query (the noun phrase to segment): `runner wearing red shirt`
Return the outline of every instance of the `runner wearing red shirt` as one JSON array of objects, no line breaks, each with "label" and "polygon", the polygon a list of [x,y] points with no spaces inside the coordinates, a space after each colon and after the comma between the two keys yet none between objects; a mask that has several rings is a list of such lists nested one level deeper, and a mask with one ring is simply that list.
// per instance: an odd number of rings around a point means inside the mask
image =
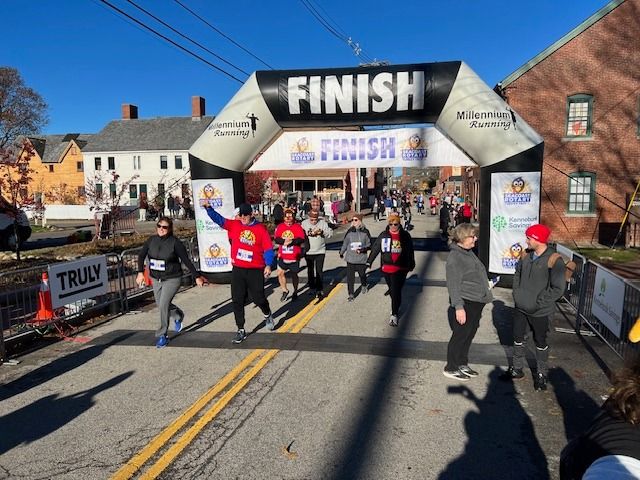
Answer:
[{"label": "runner wearing red shirt", "polygon": [[207,213],[212,220],[227,231],[231,245],[232,278],[231,283],[231,293],[235,320],[238,330],[232,342],[241,343],[247,336],[244,328],[245,320],[244,309],[247,293],[255,304],[263,311],[265,326],[270,330],[274,329],[274,322],[270,307],[264,292],[264,280],[270,276],[274,256],[271,238],[264,224],[258,222],[253,218],[251,205],[244,203],[239,206],[238,220],[226,219],[212,208],[207,206]]},{"label": "runner wearing red shirt", "polygon": [[292,300],[296,300],[299,283],[300,258],[303,256],[302,246],[305,242],[306,236],[302,226],[294,221],[294,213],[292,209],[285,209],[284,214],[284,223],[277,226],[274,236],[275,243],[278,245],[278,266],[277,271],[279,283],[282,290],[281,301],[285,301],[288,296],[289,292],[287,288],[286,273],[287,271],[291,272],[293,289]]}]

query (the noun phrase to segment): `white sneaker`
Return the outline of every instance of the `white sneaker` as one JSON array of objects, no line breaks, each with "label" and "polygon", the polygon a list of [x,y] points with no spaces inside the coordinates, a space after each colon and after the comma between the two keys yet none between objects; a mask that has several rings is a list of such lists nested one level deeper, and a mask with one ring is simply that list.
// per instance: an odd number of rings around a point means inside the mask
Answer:
[{"label": "white sneaker", "polygon": [[389,319],[389,325],[393,327],[397,327],[398,325],[398,316],[392,314]]}]

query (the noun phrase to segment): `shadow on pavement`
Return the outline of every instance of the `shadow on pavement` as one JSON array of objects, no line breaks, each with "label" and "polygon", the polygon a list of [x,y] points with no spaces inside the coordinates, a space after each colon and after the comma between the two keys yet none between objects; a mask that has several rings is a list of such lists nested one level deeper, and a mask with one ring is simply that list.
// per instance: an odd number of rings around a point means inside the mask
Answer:
[{"label": "shadow on pavement", "polygon": [[56,393],[39,399],[33,403],[0,418],[0,455],[23,443],[31,443],[52,433],[79,416],[93,406],[95,402],[94,397],[101,392],[117,385],[131,376],[134,371],[128,371],[90,389],[60,398]]},{"label": "shadow on pavement", "polygon": [[451,462],[443,472],[438,476],[439,480],[479,479],[502,478],[535,479],[542,480],[550,478],[546,457],[537,439],[531,419],[519,403],[513,383],[500,381],[498,377],[502,371],[496,367],[490,374],[487,392],[485,398],[478,398],[467,386],[448,386],[448,393],[452,395],[461,395],[473,403],[472,410],[463,418],[468,439],[465,449],[461,456]]},{"label": "shadow on pavement", "polygon": [[[51,380],[60,375],[82,366],[91,360],[102,354],[102,352],[111,346],[118,344],[135,335],[134,331],[121,332],[106,342],[97,343],[68,355],[56,359],[50,363],[46,364],[7,384],[0,390],[0,401],[5,400],[29,390]],[[0,430],[2,433],[7,430]]]}]

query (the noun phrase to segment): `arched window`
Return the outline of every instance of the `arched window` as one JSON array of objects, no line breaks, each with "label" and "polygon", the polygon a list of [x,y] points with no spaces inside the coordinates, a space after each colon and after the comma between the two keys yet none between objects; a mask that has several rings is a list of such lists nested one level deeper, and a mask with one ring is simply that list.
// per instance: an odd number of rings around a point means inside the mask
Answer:
[{"label": "arched window", "polygon": [[595,173],[583,172],[576,172],[569,174],[568,203],[568,213],[593,213],[595,210]]},{"label": "arched window", "polygon": [[593,114],[593,96],[585,94],[578,94],[567,97],[567,110],[566,133],[566,137],[591,137],[592,132]]}]

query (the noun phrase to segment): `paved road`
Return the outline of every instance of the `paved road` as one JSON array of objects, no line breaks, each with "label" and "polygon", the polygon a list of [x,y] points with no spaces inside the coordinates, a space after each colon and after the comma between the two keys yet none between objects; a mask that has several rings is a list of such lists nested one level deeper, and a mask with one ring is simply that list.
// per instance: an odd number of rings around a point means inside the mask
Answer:
[{"label": "paved road", "polygon": [[[448,301],[444,280],[446,252],[437,237],[435,216],[414,217],[418,265],[407,283],[404,308],[398,329],[387,325],[390,307],[384,284],[374,271],[371,291],[348,304],[341,262],[336,252],[339,237],[326,258],[329,297],[318,303],[304,293],[297,301],[280,303],[277,288],[268,287],[270,301],[280,326],[275,333],[262,328],[260,310],[247,307],[247,327],[254,332],[238,347],[230,343],[235,328],[226,284],[181,292],[175,301],[187,312],[186,328],[163,349],[155,349],[153,334],[159,320],[153,305],[138,313],[125,315],[88,331],[74,341],[63,341],[23,357],[20,366],[0,366],[0,478],[45,479],[156,478],[170,479],[257,478],[308,479],[556,479],[559,453],[568,439],[583,429],[596,410],[607,388],[606,365],[617,366],[614,356],[595,339],[551,331],[550,390],[535,393],[530,376],[515,385],[498,381],[497,376],[508,363],[511,307],[510,290],[496,289],[496,300],[486,308],[470,357],[481,377],[462,384],[441,376],[450,332],[445,315]],[[555,327],[571,326],[562,314],[556,316]],[[375,235],[383,226],[366,220]]]}]

